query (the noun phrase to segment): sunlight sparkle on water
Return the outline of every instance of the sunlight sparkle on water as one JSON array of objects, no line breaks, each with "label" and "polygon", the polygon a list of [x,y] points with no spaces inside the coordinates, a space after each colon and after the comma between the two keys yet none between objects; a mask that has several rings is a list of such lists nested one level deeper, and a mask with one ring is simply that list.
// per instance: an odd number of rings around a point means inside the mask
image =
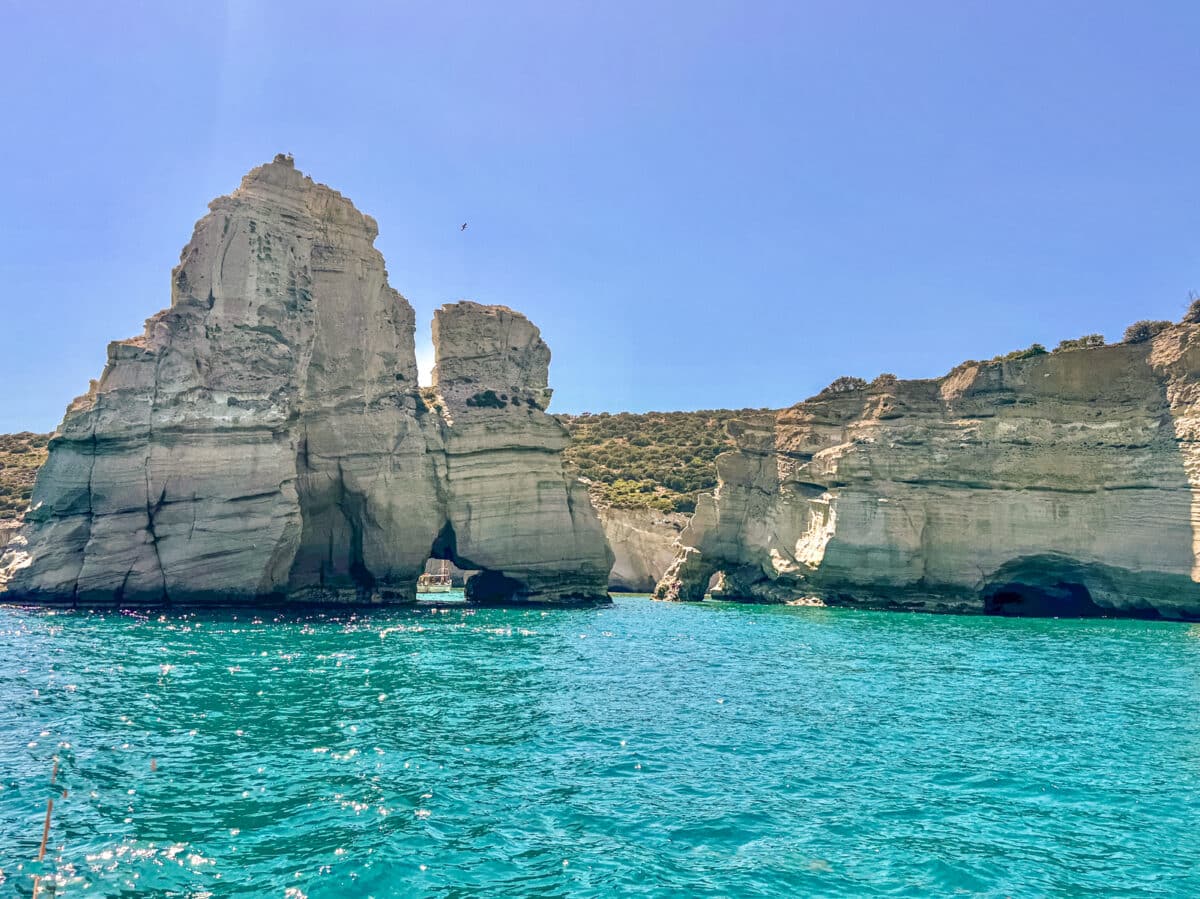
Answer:
[{"label": "sunlight sparkle on water", "polygon": [[423,895],[692,895],[697,884],[718,884],[725,895],[1026,895],[1111,893],[1200,896],[1193,822],[1200,819],[1200,713],[1193,698],[1200,674],[1200,627],[1162,622],[987,619],[783,607],[681,606],[621,597],[613,608],[590,610],[432,608],[258,618],[251,625],[223,613],[140,616],[0,609],[0,769],[0,843],[10,884],[33,870],[51,762],[60,760],[50,851],[44,866],[68,894],[226,895],[230,881],[252,885],[255,894],[311,897]]}]

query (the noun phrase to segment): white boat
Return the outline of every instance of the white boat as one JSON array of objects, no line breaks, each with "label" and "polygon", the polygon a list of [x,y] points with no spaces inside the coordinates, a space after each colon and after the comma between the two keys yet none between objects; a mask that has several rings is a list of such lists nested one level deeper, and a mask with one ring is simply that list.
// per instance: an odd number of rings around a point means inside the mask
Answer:
[{"label": "white boat", "polygon": [[445,560],[441,560],[439,569],[437,573],[424,573],[418,577],[417,594],[426,594],[449,593],[453,590],[449,568],[449,563]]}]

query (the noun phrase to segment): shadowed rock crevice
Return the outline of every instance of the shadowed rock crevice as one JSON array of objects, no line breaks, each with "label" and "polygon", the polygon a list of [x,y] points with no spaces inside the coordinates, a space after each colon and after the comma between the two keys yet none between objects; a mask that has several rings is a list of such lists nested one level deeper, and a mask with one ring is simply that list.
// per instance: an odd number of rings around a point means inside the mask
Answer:
[{"label": "shadowed rock crevice", "polygon": [[467,601],[482,604],[509,604],[528,600],[530,596],[527,585],[506,576],[501,572],[483,569],[466,580],[465,594]]},{"label": "shadowed rock crevice", "polygon": [[429,552],[429,558],[434,559],[450,561],[460,568],[471,569],[470,564],[465,564],[457,549],[457,540],[453,527],[450,522],[446,522],[439,532]]},{"label": "shadowed rock crevice", "polygon": [[1012,617],[1052,617],[1075,618],[1103,617],[1161,617],[1156,613],[1138,615],[1126,612],[1119,616],[1114,616],[1112,609],[1105,610],[1094,602],[1084,585],[1059,582],[1051,585],[1033,585],[1014,582],[1000,585],[983,594],[985,614]]},{"label": "shadowed rock crevice", "polygon": [[[1135,604],[1119,594],[1116,585],[1123,575],[1102,565],[1089,566],[1061,556],[1041,554],[1013,560],[1000,567],[979,590],[985,614],[1009,617],[1112,618],[1159,619],[1163,615],[1151,605]],[[1182,611],[1178,617],[1188,617]]]}]

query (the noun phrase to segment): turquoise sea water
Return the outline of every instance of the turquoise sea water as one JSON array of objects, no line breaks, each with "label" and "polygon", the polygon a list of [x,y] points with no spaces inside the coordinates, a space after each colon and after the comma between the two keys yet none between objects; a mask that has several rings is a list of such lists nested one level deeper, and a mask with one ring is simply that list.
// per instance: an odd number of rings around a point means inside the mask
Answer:
[{"label": "turquoise sea water", "polygon": [[619,597],[612,608],[590,610],[438,609],[332,614],[174,613],[161,617],[0,609],[0,895],[29,895],[54,755],[62,759],[45,871],[58,877],[60,896],[441,896],[942,896],[1200,896],[1200,627],[1163,622],[998,619],[714,604],[687,607]]}]

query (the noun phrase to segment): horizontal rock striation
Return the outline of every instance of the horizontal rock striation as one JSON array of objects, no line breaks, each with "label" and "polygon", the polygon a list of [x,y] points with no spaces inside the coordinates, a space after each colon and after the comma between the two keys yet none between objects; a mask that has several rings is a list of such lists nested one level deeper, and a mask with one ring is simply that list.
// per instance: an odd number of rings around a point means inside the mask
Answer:
[{"label": "horizontal rock striation", "polygon": [[811,601],[931,610],[1054,615],[1120,615],[1175,618],[1200,618],[1200,326],[1180,323],[1146,342],[1058,352],[1020,360],[965,364],[941,379],[906,381],[884,376],[867,387],[825,393],[776,414],[732,425],[739,449],[718,457],[719,487],[701,501],[656,592],[663,598],[700,600],[713,573],[721,574],[718,595],[753,601]]},{"label": "horizontal rock striation", "polygon": [[[401,602],[414,600],[416,580],[431,554],[481,572],[467,586],[475,601],[606,601],[605,580],[611,557],[593,509],[562,469],[562,428],[544,412],[549,351],[530,322],[507,309],[464,303],[442,308],[436,350],[441,368],[452,373],[431,409],[418,388],[412,306],[388,284],[383,258],[373,245],[377,224],[335,191],[300,174],[285,156],[248,174],[236,192],[211,203],[173,273],[171,307],[148,320],[143,336],[110,344],[105,372],[67,411],[38,478],[24,525],[0,560],[5,599],[92,604],[230,603],[270,601]],[[509,396],[504,409],[473,406],[467,385],[476,380]]]}]

